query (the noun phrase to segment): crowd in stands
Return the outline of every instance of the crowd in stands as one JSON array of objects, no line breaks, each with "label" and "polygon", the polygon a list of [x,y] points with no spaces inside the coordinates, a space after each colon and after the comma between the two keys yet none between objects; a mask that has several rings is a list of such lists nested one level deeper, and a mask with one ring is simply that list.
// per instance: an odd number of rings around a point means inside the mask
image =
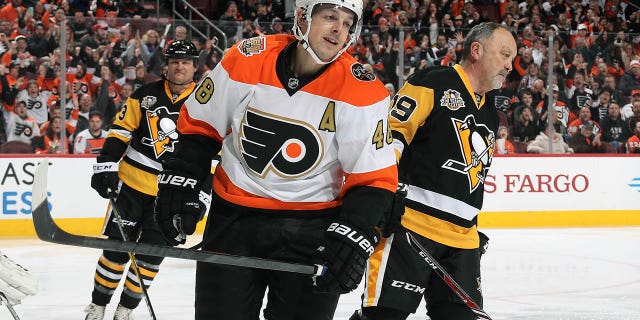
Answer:
[{"label": "crowd in stands", "polygon": [[[347,51],[382,80],[392,96],[408,75],[423,69],[459,62],[461,45],[469,29],[485,20],[507,25],[517,39],[518,53],[513,69],[503,87],[487,94],[486,104],[498,109],[501,127],[497,135],[496,153],[640,153],[640,6],[634,1],[622,0],[365,0],[363,31],[357,43]],[[169,34],[161,36],[164,26],[146,22],[150,14],[135,0],[43,0],[28,3],[24,0],[9,0],[0,10],[0,95],[3,119],[0,124],[0,152],[5,152],[10,141],[12,150],[41,153],[60,153],[60,133],[65,130],[69,143],[67,153],[96,153],[107,130],[128,96],[142,84],[161,78],[164,65],[163,49],[173,40],[188,38],[191,32],[183,25],[174,26]],[[229,48],[238,40],[266,34],[291,34],[292,21],[283,0],[223,0],[222,14],[211,18],[226,35]],[[192,37],[192,41],[201,49],[198,77],[214,67],[222,55],[215,47],[217,40]],[[61,42],[63,35],[66,45],[66,84],[60,84]],[[65,115],[61,113],[60,93],[65,90]],[[550,67],[552,83],[548,83]]]}]

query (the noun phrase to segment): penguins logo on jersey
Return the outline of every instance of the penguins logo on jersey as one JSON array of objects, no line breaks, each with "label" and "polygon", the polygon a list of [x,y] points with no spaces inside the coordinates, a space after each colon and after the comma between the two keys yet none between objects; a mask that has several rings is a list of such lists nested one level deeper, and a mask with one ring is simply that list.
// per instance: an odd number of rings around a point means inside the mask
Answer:
[{"label": "penguins logo on jersey", "polygon": [[454,111],[466,106],[460,92],[452,89],[449,89],[444,92],[442,98],[441,96],[440,102],[441,106],[446,107],[451,110]]},{"label": "penguins logo on jersey", "polygon": [[305,174],[317,166],[323,155],[323,144],[317,131],[307,123],[261,112],[252,108],[248,108],[242,123],[239,138],[243,158],[249,168],[262,178],[270,171],[282,177],[294,178]]},{"label": "penguins logo on jersey", "polygon": [[175,121],[171,118],[177,118],[179,112],[170,112],[166,107],[162,106],[152,111],[148,109],[145,114],[147,121],[149,136],[151,136],[142,138],[141,143],[153,148],[156,158],[158,158],[166,152],[173,152],[179,135],[177,131],[177,127]]},{"label": "penguins logo on jersey", "polygon": [[238,44],[237,48],[243,55],[247,57],[258,54],[265,50],[266,46],[266,38],[261,36],[255,37],[244,40]]},{"label": "penguins logo on jersey", "polygon": [[463,174],[467,175],[469,183],[469,193],[475,191],[479,185],[483,183],[492,160],[494,151],[495,135],[488,127],[482,124],[477,124],[473,115],[469,115],[463,120],[452,118],[453,125],[458,139],[461,153],[464,159],[460,161],[453,159],[448,159],[441,167]]}]

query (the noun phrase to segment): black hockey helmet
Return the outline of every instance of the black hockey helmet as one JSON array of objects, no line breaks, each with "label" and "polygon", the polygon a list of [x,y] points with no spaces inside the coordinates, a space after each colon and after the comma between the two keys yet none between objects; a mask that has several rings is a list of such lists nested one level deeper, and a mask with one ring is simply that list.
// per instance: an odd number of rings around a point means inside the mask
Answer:
[{"label": "black hockey helmet", "polygon": [[165,53],[166,59],[172,58],[177,59],[189,59],[193,60],[195,65],[197,65],[199,53],[195,45],[191,41],[185,40],[175,40],[170,44]]}]

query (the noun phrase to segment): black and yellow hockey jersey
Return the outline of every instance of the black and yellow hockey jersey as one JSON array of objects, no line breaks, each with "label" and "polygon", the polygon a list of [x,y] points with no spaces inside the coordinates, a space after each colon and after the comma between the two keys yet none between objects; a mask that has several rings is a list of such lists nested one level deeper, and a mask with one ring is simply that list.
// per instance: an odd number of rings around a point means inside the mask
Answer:
[{"label": "black and yellow hockey jersey", "polygon": [[401,223],[407,228],[443,244],[459,248],[478,248],[477,216],[483,202],[484,182],[494,154],[495,135],[498,125],[498,116],[495,108],[484,104],[486,97],[475,94],[460,64],[453,67],[436,67],[417,73],[411,77],[393,99],[390,119],[396,154],[399,158],[399,180],[409,185],[405,214]]},{"label": "black and yellow hockey jersey", "polygon": [[195,87],[195,82],[177,97],[173,98],[167,81],[161,80],[143,86],[134,92],[127,100],[121,111],[117,115],[108,135],[108,139],[116,138],[128,145],[124,157],[119,164],[119,178],[129,186],[143,193],[153,195],[157,195],[157,175],[162,169],[161,163],[175,150],[178,139],[178,133],[176,124],[180,110],[187,97],[191,94]]}]

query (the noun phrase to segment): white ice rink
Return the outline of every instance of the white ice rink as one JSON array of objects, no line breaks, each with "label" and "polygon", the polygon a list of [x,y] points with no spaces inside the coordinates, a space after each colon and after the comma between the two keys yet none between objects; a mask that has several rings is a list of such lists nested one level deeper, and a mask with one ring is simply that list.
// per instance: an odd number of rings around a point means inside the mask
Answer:
[{"label": "white ice rink", "polygon": [[[483,258],[483,289],[485,296],[485,310],[496,320],[640,320],[640,227],[618,228],[562,229],[484,229],[491,239],[489,251]],[[90,301],[94,269],[100,250],[70,247],[47,243],[34,239],[12,240],[0,239],[0,251],[38,275],[40,282],[38,295],[27,298],[15,308],[22,320],[84,319],[83,309]],[[193,319],[194,281],[195,262],[166,259],[157,278],[149,292],[158,319],[167,320]],[[359,303],[360,290],[342,297],[334,319],[347,319]],[[151,319],[143,302],[134,312],[135,319]],[[5,306],[0,306],[0,320],[12,319]],[[410,319],[427,319],[422,306]],[[110,305],[106,319],[111,319],[114,307]],[[113,301],[117,302],[119,291]]]}]

